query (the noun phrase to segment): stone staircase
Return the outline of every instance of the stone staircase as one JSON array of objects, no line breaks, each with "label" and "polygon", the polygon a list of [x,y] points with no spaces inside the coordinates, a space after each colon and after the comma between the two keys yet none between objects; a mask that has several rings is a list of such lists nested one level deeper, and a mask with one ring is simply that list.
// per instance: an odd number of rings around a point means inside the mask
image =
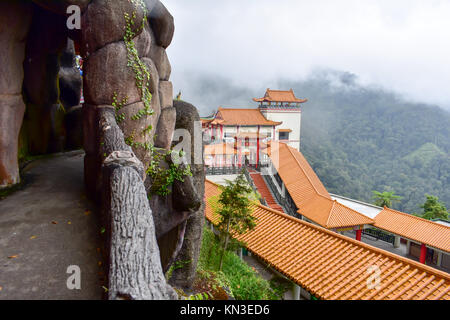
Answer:
[{"label": "stone staircase", "polygon": [[249,170],[250,175],[254,183],[262,197],[265,199],[269,207],[275,210],[279,211],[284,212],[283,208],[280,206],[273,196],[271,192],[267,186],[266,183],[260,173],[253,170]]}]

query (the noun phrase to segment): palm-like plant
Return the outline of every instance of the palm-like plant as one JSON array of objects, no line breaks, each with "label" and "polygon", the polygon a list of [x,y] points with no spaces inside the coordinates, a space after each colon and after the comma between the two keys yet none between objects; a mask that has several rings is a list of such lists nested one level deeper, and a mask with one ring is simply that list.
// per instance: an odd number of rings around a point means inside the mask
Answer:
[{"label": "palm-like plant", "polygon": [[383,191],[385,192],[372,191],[373,195],[373,197],[375,200],[374,204],[381,207],[387,206],[385,207],[392,207],[393,202],[399,202],[402,198],[401,196],[395,195],[395,191]]}]

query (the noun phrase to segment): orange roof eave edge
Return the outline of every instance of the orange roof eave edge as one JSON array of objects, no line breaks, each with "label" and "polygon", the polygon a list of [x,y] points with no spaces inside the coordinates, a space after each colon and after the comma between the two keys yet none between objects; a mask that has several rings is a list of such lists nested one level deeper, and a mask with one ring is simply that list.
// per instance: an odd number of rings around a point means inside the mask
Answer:
[{"label": "orange roof eave edge", "polygon": [[[318,222],[312,217],[308,214],[306,214],[302,213],[301,209],[297,210],[297,213],[303,215],[309,219],[320,225],[324,228],[330,229],[339,228],[344,228],[356,226],[368,225],[372,225],[376,222],[374,220],[350,208],[342,204],[339,205],[341,205],[355,213],[367,219],[367,222],[362,223],[350,224],[335,225],[331,225],[328,223],[330,219],[331,215],[331,213],[329,214],[326,225],[325,226]],[[333,205],[329,212],[331,212],[332,208],[333,210],[334,202]],[[324,197],[322,195],[318,194],[318,196]]]},{"label": "orange roof eave edge", "polygon": [[[430,272],[438,275],[450,281],[450,274],[440,270],[431,267],[414,260],[410,259],[370,245],[363,242],[359,241],[329,230],[320,226],[315,225],[306,221],[300,220],[286,214],[260,204],[256,203],[254,205],[259,207],[284,218],[288,219],[297,223],[303,224],[314,229],[332,236],[339,238],[343,240],[364,248],[370,250],[383,254],[391,258],[399,260],[408,264],[413,265],[420,270]],[[205,181],[219,188],[219,185],[205,178]]]},{"label": "orange roof eave edge", "polygon": [[389,232],[394,233],[402,237],[425,244],[431,247],[450,253],[448,250],[443,247],[437,247],[435,243],[431,243],[430,241],[418,238],[420,237],[412,237],[404,232],[400,233],[395,226],[393,227],[384,224],[380,224],[377,220],[381,213],[385,213],[392,212],[396,214],[402,215],[408,219],[418,220],[424,223],[430,224],[441,229],[450,229],[450,227],[445,225],[439,224],[433,221],[425,219],[420,217],[396,210],[389,208],[385,206],[381,212],[375,217],[375,221],[374,226]]},{"label": "orange roof eave edge", "polygon": [[[275,101],[269,98],[264,97],[262,98],[252,98],[253,101],[258,102],[265,102],[263,101],[269,102],[273,102]],[[304,103],[308,101],[308,99],[298,99],[294,100],[290,100],[282,101],[280,102],[295,103]],[[275,102],[277,102],[276,100]]]},{"label": "orange roof eave edge", "polygon": [[[304,215],[309,219],[313,221],[326,228],[341,228],[359,225],[370,224],[374,224],[375,222],[374,220],[342,204],[338,204],[340,205],[356,215],[366,220],[366,222],[362,223],[351,223],[343,225],[330,225],[328,222],[330,221],[331,215],[333,208],[337,202],[332,200],[325,195],[324,195],[318,190],[316,186],[313,182],[311,178],[300,163],[296,156],[293,153],[292,148],[285,144],[279,141],[279,149],[281,145],[287,149],[297,165],[306,177],[318,196],[328,200],[333,201],[332,206],[328,215],[327,221],[325,225],[317,222],[314,218],[307,214],[306,215],[301,212],[301,209],[298,210],[298,213]],[[287,185],[288,192],[290,188]],[[281,175],[279,176],[283,179]]]},{"label": "orange roof eave edge", "polygon": [[[279,144],[282,144],[286,146],[289,152],[292,156],[297,164],[297,165],[307,178],[310,183],[318,195],[322,195],[323,196],[317,189],[315,185],[312,181],[310,176],[307,173],[299,162],[298,160],[292,152],[291,148],[286,144],[282,142],[279,142]],[[319,180],[321,183],[320,179]]]}]

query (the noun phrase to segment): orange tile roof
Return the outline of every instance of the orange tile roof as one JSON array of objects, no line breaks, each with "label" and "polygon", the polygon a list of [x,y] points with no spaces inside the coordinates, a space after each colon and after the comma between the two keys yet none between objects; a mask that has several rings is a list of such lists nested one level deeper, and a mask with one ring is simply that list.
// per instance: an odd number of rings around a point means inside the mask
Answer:
[{"label": "orange tile roof", "polygon": [[366,216],[334,200],[329,199],[321,195],[316,195],[297,211],[302,215],[324,227],[330,229],[350,227],[368,224],[372,224],[373,220]]},{"label": "orange tile roof", "polygon": [[276,126],[281,124],[283,122],[277,122],[266,119],[259,109],[255,108],[251,109],[225,108],[219,107],[219,108],[214,121],[211,123],[215,124],[230,125],[251,126],[255,126],[259,125],[266,126]]},{"label": "orange tile roof", "polygon": [[219,144],[215,144],[205,145],[204,155],[232,155],[236,154],[236,150],[234,148],[234,144],[232,143],[223,143]]},{"label": "orange tile roof", "polygon": [[450,227],[443,225],[412,215],[385,207],[375,218],[375,227],[394,233],[406,238],[420,242],[432,247],[448,252],[450,252]]},{"label": "orange tile roof", "polygon": [[200,118],[202,124],[206,124],[210,123],[215,119],[212,119]]},{"label": "orange tile roof", "polygon": [[264,97],[262,98],[254,98],[252,99],[256,102],[279,102],[298,103],[302,103],[307,102],[307,99],[298,99],[291,88],[289,91],[267,89]]},{"label": "orange tile roof", "polygon": [[271,142],[267,151],[278,173],[290,195],[299,210],[297,212],[325,228],[339,228],[355,226],[375,223],[372,219],[334,200],[332,200],[328,192],[303,155],[296,149],[291,147],[284,143],[276,142]]},{"label": "orange tile roof", "polygon": [[[241,241],[245,242],[248,249],[282,274],[307,290],[319,299],[334,300],[350,300],[357,299],[380,300],[384,299],[393,300],[409,299],[414,300],[450,300],[450,275],[414,261],[371,246],[287,215],[256,203],[252,207],[252,213],[257,219],[255,229],[237,238]],[[205,184],[206,200],[206,219],[217,225],[219,217],[212,211],[211,198],[221,193],[217,185],[207,180]],[[372,266],[380,267],[380,289],[369,289],[367,283],[372,274],[367,271]]]}]

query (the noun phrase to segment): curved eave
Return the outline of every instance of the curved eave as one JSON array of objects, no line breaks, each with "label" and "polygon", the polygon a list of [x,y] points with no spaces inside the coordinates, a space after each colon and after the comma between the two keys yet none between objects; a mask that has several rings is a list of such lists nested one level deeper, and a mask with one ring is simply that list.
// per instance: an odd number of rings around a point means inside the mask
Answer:
[{"label": "curved eave", "polygon": [[267,98],[253,98],[252,100],[256,102],[279,102],[296,103],[304,103],[308,101],[308,99],[303,99],[289,100],[277,101]]},{"label": "curved eave", "polygon": [[283,122],[268,121],[263,123],[246,124],[238,123],[229,123],[225,121],[223,122],[222,122],[219,124],[226,126],[263,126],[277,126],[282,124]]}]

